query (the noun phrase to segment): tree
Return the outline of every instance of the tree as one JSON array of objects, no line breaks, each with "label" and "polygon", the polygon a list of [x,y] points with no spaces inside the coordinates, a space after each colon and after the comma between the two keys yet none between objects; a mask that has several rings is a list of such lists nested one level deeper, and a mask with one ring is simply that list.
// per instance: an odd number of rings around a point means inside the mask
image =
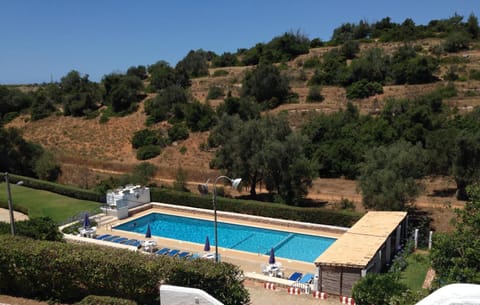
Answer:
[{"label": "tree", "polygon": [[468,198],[466,191],[466,187],[471,184],[477,182],[480,177],[480,131],[464,131],[457,136],[453,161],[453,173],[457,186],[457,199],[464,200]]},{"label": "tree", "polygon": [[250,194],[255,197],[258,184],[265,184],[270,193],[276,193],[281,199],[289,204],[298,204],[308,188],[316,172],[312,163],[307,160],[303,151],[304,143],[304,138],[293,134],[284,116],[266,116],[256,120],[242,121],[237,117],[232,117],[223,115],[219,125],[212,131],[210,141],[220,145],[210,166],[226,170],[227,175],[241,177],[250,188]]},{"label": "tree", "polygon": [[463,209],[456,209],[455,230],[449,233],[438,233],[434,235],[432,250],[430,256],[432,266],[436,272],[435,285],[438,287],[451,283],[459,283],[457,282],[480,284],[480,239],[478,238],[480,235],[480,186],[478,184],[467,187],[467,192],[470,199],[465,205]]},{"label": "tree", "polygon": [[480,38],[480,28],[478,23],[478,19],[473,13],[471,14],[470,14],[466,24],[466,30],[469,34],[472,39],[476,39]]},{"label": "tree", "polygon": [[174,183],[173,184],[173,188],[178,191],[187,192],[188,190],[187,185],[188,175],[186,171],[180,166],[177,170]]},{"label": "tree", "polygon": [[36,161],[34,166],[34,170],[38,178],[45,180],[52,181],[56,181],[58,177],[61,173],[61,169],[53,154],[45,151]]},{"label": "tree", "polygon": [[141,65],[137,66],[138,67],[133,66],[128,69],[126,75],[131,76],[135,76],[142,80],[144,80],[148,77],[147,73],[147,69],[145,66]]},{"label": "tree", "polygon": [[208,75],[208,69],[209,53],[201,49],[195,51],[191,50],[184,58],[177,63],[175,69],[185,71],[187,75],[191,78],[199,77]]},{"label": "tree", "polygon": [[355,300],[355,304],[361,305],[380,304],[389,304],[392,297],[398,296],[407,291],[407,286],[398,280],[398,274],[391,272],[392,273],[378,274],[372,273],[368,274],[355,283],[352,292],[353,299]]},{"label": "tree", "polygon": [[136,109],[136,103],[140,101],[139,91],[143,89],[143,84],[140,78],[136,76],[117,74],[114,73],[104,76],[102,82],[104,86],[104,100],[106,104],[111,106],[113,111],[117,113],[124,112],[130,112]]},{"label": "tree", "polygon": [[274,66],[270,64],[261,64],[254,69],[254,70],[247,73],[243,81],[242,90],[242,97],[253,96],[258,102],[263,104],[265,109],[269,107],[267,102],[275,98],[281,103],[285,102],[290,94],[290,90],[287,78],[281,75],[279,70]]},{"label": "tree", "polygon": [[154,91],[159,91],[168,87],[175,86],[183,88],[188,88],[191,84],[190,80],[185,70],[171,68],[167,62],[163,61],[158,61],[158,62],[148,67],[148,71],[151,75],[150,82],[150,89]]},{"label": "tree", "polygon": [[184,115],[187,126],[193,131],[206,131],[210,129],[216,123],[215,117],[215,113],[213,109],[209,105],[201,103],[195,100],[194,102],[184,105]]},{"label": "tree", "polygon": [[72,70],[65,76],[61,78],[60,87],[62,92],[64,108],[64,115],[83,116],[97,109],[101,106],[101,92],[98,84],[90,81],[88,73],[82,77],[78,71]]},{"label": "tree", "polygon": [[413,203],[416,197],[420,193],[421,185],[416,179],[423,176],[425,164],[424,157],[424,152],[420,145],[413,145],[407,142],[399,141],[389,146],[377,147],[366,153],[365,160],[360,166],[360,175],[358,180],[358,184],[362,192],[362,200],[363,204],[366,208],[378,210],[405,210],[409,204]]},{"label": "tree", "polygon": [[226,114],[230,116],[237,114],[242,120],[247,121],[245,120],[255,119],[260,117],[260,107],[258,103],[256,103],[254,99],[250,97],[244,97],[240,98],[229,96],[225,98],[223,103],[217,106],[216,110],[218,117],[222,117],[223,114]]},{"label": "tree", "polygon": [[162,121],[171,118],[175,113],[175,107],[181,105],[188,104],[188,97],[185,89],[179,86],[169,86],[159,91],[158,95],[152,99],[145,101],[145,111],[148,116],[147,122],[153,123]]}]

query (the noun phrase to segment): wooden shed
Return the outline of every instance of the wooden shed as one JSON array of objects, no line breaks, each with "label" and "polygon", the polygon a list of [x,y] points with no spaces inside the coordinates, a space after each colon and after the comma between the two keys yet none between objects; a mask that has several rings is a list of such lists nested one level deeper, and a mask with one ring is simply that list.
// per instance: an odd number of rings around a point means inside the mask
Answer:
[{"label": "wooden shed", "polygon": [[351,296],[352,288],[355,282],[368,273],[373,272],[380,272],[385,266],[389,264],[405,239],[407,235],[407,212],[395,212],[371,211],[365,215],[316,259],[315,264],[317,268],[317,275],[315,283],[317,290],[331,294],[343,296]]}]

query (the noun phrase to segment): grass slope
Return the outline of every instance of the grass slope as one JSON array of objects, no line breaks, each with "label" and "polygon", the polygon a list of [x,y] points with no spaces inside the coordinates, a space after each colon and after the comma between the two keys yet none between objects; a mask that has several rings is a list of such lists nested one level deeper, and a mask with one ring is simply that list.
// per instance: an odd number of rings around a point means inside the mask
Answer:
[{"label": "grass slope", "polygon": [[[100,204],[96,202],[76,199],[41,190],[33,189],[17,185],[11,184],[12,201],[14,206],[19,206],[28,209],[28,215],[30,218],[47,216],[58,222],[64,221],[78,214],[83,211],[89,211],[91,214],[100,212]],[[7,202],[7,195],[5,183],[0,183],[0,202]]]},{"label": "grass slope", "polygon": [[406,268],[401,275],[401,281],[409,287],[412,291],[416,291],[421,289],[427,273],[429,266],[429,259],[427,254],[421,253],[412,253],[406,259],[408,264]]}]

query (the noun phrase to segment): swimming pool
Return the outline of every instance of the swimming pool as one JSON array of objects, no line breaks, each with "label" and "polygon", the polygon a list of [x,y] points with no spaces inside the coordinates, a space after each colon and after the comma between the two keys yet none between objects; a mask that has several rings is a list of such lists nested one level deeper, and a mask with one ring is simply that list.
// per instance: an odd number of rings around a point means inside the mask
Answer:
[{"label": "swimming pool", "polygon": [[[218,222],[218,242],[220,247],[255,253],[268,254],[271,247],[274,247],[276,256],[284,258],[308,262],[312,262],[337,239],[332,238],[309,235],[276,230],[265,229],[248,226]],[[115,227],[114,229],[145,234],[149,223],[152,235],[162,237],[191,242],[195,243],[204,244],[207,235],[214,246],[214,226],[213,221],[159,213],[152,213]]]}]

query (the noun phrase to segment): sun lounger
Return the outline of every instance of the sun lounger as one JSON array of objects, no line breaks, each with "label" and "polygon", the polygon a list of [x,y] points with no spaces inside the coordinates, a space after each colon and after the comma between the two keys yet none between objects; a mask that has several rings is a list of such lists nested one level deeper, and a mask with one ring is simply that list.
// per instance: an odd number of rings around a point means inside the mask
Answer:
[{"label": "sun lounger", "polygon": [[112,238],[108,238],[104,240],[107,240],[111,242],[116,242],[116,241],[121,239],[124,237],[119,236],[115,236]]},{"label": "sun lounger", "polygon": [[167,255],[172,257],[176,255],[181,251],[179,250],[176,249],[172,250],[165,255]]},{"label": "sun lounger", "polygon": [[191,255],[191,253],[187,251],[183,251],[185,252],[180,252],[177,256],[180,258],[186,258],[187,256]]},{"label": "sun lounger", "polygon": [[128,238],[123,237],[121,238],[112,240],[113,242],[118,243],[122,243],[128,240]]},{"label": "sun lounger", "polygon": [[305,284],[309,284],[312,280],[314,276],[313,274],[309,273],[308,273],[303,276],[302,277],[299,281],[299,283]]},{"label": "sun lounger", "polygon": [[293,281],[297,281],[301,278],[303,274],[299,272],[295,272],[287,279]]},{"label": "sun lounger", "polygon": [[170,250],[170,248],[163,248],[161,249],[156,252],[154,252],[158,255],[163,255],[167,254]]},{"label": "sun lounger", "polygon": [[95,238],[98,240],[103,240],[105,238],[112,236],[111,234],[105,234],[101,235]]},{"label": "sun lounger", "polygon": [[120,238],[120,236],[114,235],[112,236],[110,236],[103,239],[105,241],[112,241],[114,239]]},{"label": "sun lounger", "polygon": [[194,253],[193,255],[187,257],[187,259],[195,259],[200,258],[200,255],[198,253]]}]

